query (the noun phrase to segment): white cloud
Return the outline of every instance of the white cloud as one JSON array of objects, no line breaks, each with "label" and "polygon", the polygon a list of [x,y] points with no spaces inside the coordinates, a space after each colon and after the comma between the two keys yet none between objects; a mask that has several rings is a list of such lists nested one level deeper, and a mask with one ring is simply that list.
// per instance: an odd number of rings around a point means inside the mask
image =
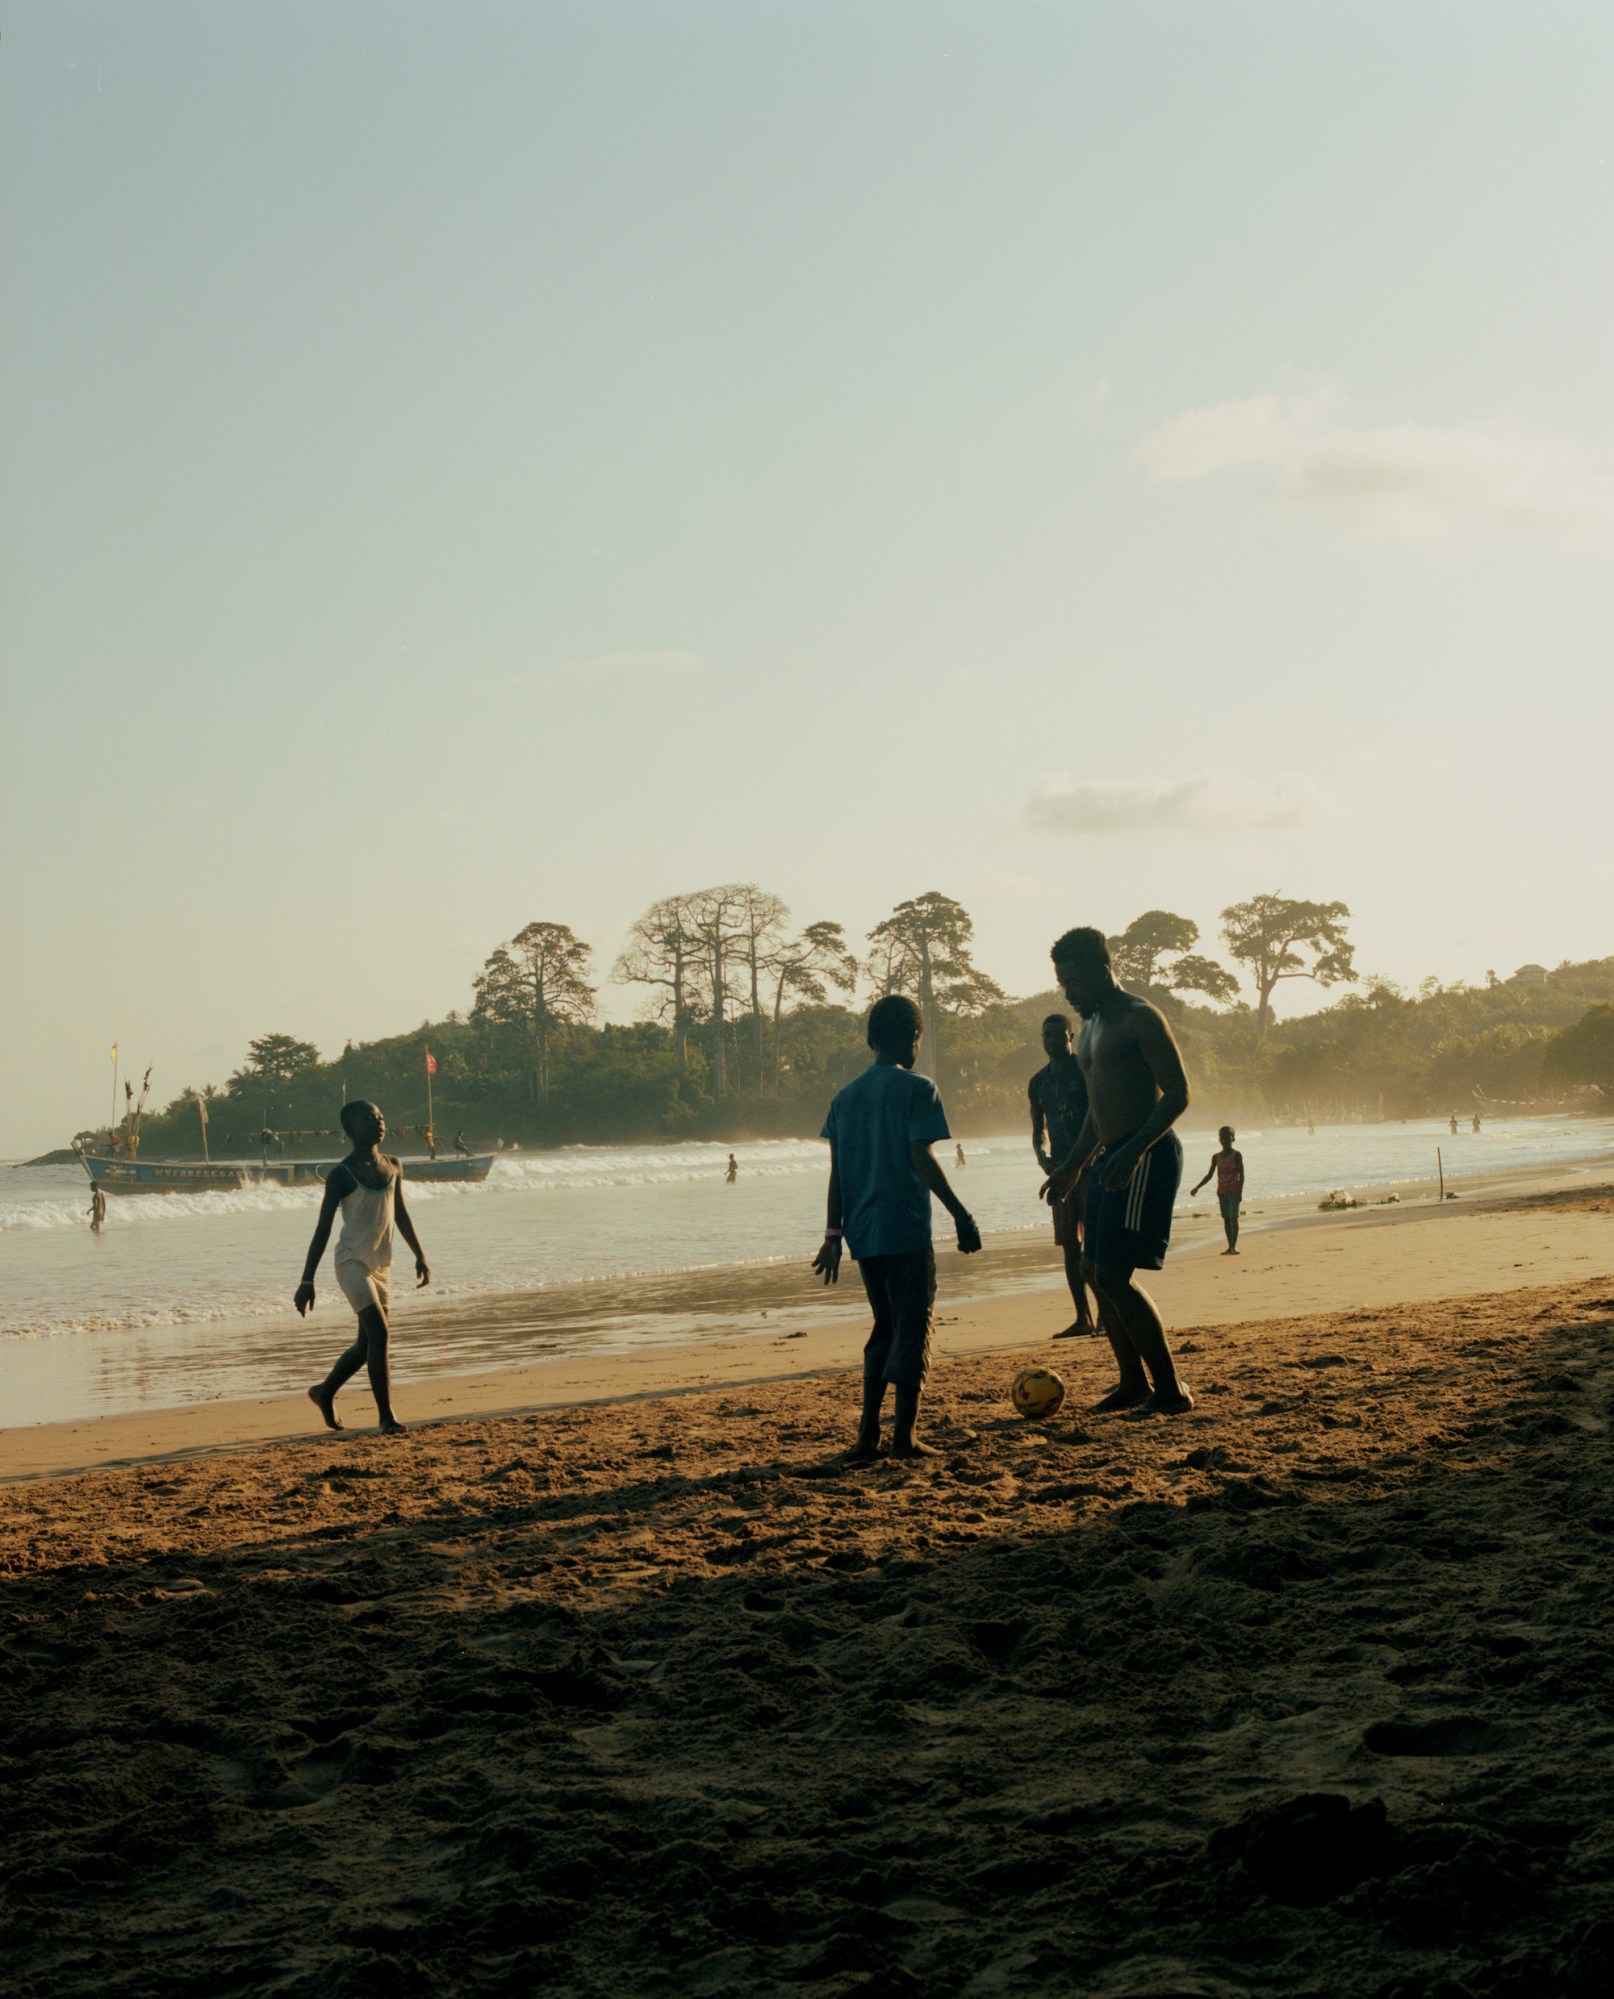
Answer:
[{"label": "white cloud", "polygon": [[1133,459],[1151,481],[1180,483],[1241,474],[1298,508],[1330,516],[1350,529],[1413,541],[1467,541],[1493,533],[1524,530],[1589,547],[1614,541],[1614,452],[1521,424],[1500,423],[1364,425],[1350,420],[1338,395],[1325,390],[1300,395],[1264,394],[1185,411],[1142,438]]},{"label": "white cloud", "polygon": [[1236,777],[1209,773],[1173,780],[1073,780],[1063,773],[1038,782],[1027,805],[1033,831],[1078,836],[1125,833],[1232,831],[1291,827],[1303,820],[1314,801],[1312,792],[1296,783],[1254,784]]},{"label": "white cloud", "polygon": [[620,651],[509,672],[487,683],[494,691],[546,685],[558,679],[584,676],[607,677],[629,673],[698,673],[704,671],[704,662],[696,655],[687,651],[665,650],[661,651]]},{"label": "white cloud", "polygon": [[565,661],[549,670],[558,675],[609,674],[627,671],[671,671],[678,672],[699,670],[701,662],[696,655],[685,651],[666,650],[662,651],[623,651],[607,653],[580,660]]}]

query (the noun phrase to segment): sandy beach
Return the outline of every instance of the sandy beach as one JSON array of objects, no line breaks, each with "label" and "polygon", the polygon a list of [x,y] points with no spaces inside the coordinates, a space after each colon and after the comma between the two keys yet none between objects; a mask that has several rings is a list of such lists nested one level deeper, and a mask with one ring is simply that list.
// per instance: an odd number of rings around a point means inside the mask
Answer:
[{"label": "sandy beach", "polygon": [[[1137,1422],[1081,1414],[1108,1376],[1094,1345],[1049,1342],[1057,1294],[947,1308],[927,1419],[935,1459],[852,1470],[836,1460],[853,1416],[855,1326],[613,1362],[439,1382],[408,1439],[313,1435],[281,1401],[4,1434],[0,1696],[5,1705],[0,1993],[786,1994],[1360,1995],[1367,1999],[1601,1993],[1614,1975],[1608,1577],[1614,1191],[1587,1183],[1552,1195],[1355,1214],[1248,1238],[1246,1257],[1185,1259],[1157,1284],[1199,1403],[1191,1417]],[[1016,1420],[1004,1389],[1022,1362],[1059,1365],[1072,1395],[1049,1425]]]}]

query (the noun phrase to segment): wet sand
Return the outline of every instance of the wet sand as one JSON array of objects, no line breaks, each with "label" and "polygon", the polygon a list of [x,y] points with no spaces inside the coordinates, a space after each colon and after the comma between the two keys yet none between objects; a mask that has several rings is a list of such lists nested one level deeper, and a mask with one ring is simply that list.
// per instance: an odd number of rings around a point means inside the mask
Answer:
[{"label": "wet sand", "polygon": [[[1244,1232],[1238,1259],[1220,1256],[1220,1230],[1203,1221],[1180,1231],[1194,1247],[1146,1280],[1171,1327],[1246,1324],[1305,1313],[1432,1300],[1530,1286],[1611,1269],[1611,1231],[1597,1211],[1601,1178],[1556,1173],[1527,1182],[1544,1191],[1521,1197],[1515,1183],[1439,1207],[1430,1202],[1368,1207],[1333,1217],[1306,1207]],[[850,1264],[836,1293],[824,1293],[804,1261],[794,1276],[774,1268],[735,1274],[758,1295],[748,1331],[645,1343],[627,1352],[582,1348],[519,1365],[412,1380],[408,1318],[394,1328],[394,1401],[403,1420],[416,1424],[772,1380],[843,1368],[857,1360],[868,1327],[861,1284]],[[0,1482],[213,1451],[231,1451],[308,1435],[319,1419],[298,1392],[0,1430]],[[1055,1251],[1047,1240],[990,1242],[984,1254],[964,1260],[938,1235],[938,1351],[941,1356],[1010,1351],[1068,1324],[1072,1314]],[[362,1375],[345,1391],[339,1405],[345,1422],[359,1428],[374,1421]],[[308,1379],[345,1345],[352,1322],[330,1315]],[[478,1307],[489,1326],[479,1345],[495,1347],[498,1316],[524,1310],[520,1298]],[[997,1295],[1005,1265],[1018,1290]]]},{"label": "wet sand", "polygon": [[[360,1433],[12,1484],[0,1495],[1,1993],[364,1994],[855,1994],[1362,1995],[1362,1999],[1601,1994],[1614,1976],[1614,1718],[1609,1698],[1614,1197],[1586,1191],[1505,1211],[1354,1228],[1356,1302],[1252,1319],[1234,1293],[1179,1340],[1200,1407],[1186,1419],[1018,1421],[1003,1400],[1015,1364],[1057,1360],[1080,1404],[1107,1381],[1096,1349],[1035,1340],[1022,1303],[1018,1347],[945,1358],[928,1405],[934,1460],[850,1470],[837,1462],[856,1398],[844,1372],[427,1426],[393,1442]],[[1528,1281],[1392,1301],[1377,1295],[1413,1244],[1436,1286],[1448,1232],[1479,1248],[1503,1222]],[[1525,1265],[1553,1249],[1589,1277],[1544,1285]]]}]

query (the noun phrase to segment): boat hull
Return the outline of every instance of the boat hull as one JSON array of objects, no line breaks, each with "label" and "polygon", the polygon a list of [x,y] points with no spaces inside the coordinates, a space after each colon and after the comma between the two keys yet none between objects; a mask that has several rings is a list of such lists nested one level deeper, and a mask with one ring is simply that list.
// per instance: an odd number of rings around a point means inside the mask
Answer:
[{"label": "boat hull", "polygon": [[[204,1162],[113,1159],[85,1154],[82,1161],[92,1181],[111,1193],[188,1193],[237,1190],[248,1186],[309,1187],[322,1184],[337,1161]],[[405,1181],[474,1183],[486,1181],[496,1154],[436,1159],[403,1159]]]}]

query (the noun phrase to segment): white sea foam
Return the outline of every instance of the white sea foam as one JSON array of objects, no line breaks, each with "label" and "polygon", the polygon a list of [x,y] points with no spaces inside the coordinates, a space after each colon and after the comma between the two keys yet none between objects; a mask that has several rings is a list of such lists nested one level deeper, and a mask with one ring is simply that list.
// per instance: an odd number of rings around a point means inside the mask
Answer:
[{"label": "white sea foam", "polygon": [[[815,1139],[736,1143],[738,1185],[723,1184],[729,1145],[709,1142],[500,1153],[486,1183],[412,1183],[408,1191],[435,1274],[425,1303],[547,1291],[591,1283],[656,1279],[774,1261],[801,1263],[804,1296],[817,1293],[807,1270],[823,1219],[825,1148]],[[263,1327],[249,1336],[269,1355],[285,1337],[273,1324],[294,1325],[289,1302],[318,1210],[319,1189],[254,1186],[223,1192],[111,1197],[105,1233],[94,1239],[87,1228],[88,1185],[79,1167],[0,1169],[0,1342],[83,1334],[88,1342],[167,1333],[152,1350],[177,1354],[190,1342],[205,1367],[211,1324],[234,1319]],[[1481,1135],[1449,1136],[1442,1120],[1420,1126],[1326,1127],[1315,1136],[1285,1128],[1241,1131],[1253,1210],[1273,1198],[1312,1199],[1339,1185],[1367,1195],[1394,1183],[1434,1185],[1438,1143],[1448,1183],[1462,1190],[1465,1176],[1556,1160],[1608,1162],[1613,1127],[1605,1120],[1540,1119],[1489,1122]],[[986,1233],[1048,1226],[1027,1135],[965,1141],[969,1165],[954,1181]],[[1184,1134],[1190,1186],[1210,1159],[1215,1137],[1199,1129]],[[339,1304],[327,1265],[321,1288],[321,1324],[337,1329]],[[395,1299],[411,1292],[407,1254],[400,1243],[394,1278]]]}]

